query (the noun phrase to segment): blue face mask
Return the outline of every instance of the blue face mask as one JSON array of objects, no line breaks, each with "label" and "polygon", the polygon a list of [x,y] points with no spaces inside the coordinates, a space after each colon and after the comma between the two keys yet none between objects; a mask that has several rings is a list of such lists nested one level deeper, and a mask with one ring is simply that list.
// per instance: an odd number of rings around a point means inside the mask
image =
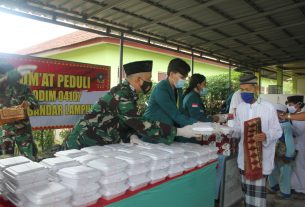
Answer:
[{"label": "blue face mask", "polygon": [[184,85],[186,81],[187,80],[179,79],[177,83],[175,85],[176,88],[183,88]]},{"label": "blue face mask", "polygon": [[200,96],[204,96],[208,93],[208,89],[207,88],[203,88],[200,92]]},{"label": "blue face mask", "polygon": [[254,100],[254,93],[252,92],[242,92],[240,93],[241,95],[242,100],[246,103],[250,103],[249,104],[253,102]]}]

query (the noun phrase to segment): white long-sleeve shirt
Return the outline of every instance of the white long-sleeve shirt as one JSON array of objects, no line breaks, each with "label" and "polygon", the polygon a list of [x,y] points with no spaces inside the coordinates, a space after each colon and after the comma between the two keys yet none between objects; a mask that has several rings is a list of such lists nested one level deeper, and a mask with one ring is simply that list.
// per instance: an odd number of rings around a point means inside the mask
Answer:
[{"label": "white long-sleeve shirt", "polygon": [[261,119],[262,132],[266,134],[266,139],[263,143],[263,160],[262,158],[263,166],[263,175],[270,175],[274,167],[274,162],[275,148],[277,140],[282,136],[282,129],[279,122],[277,114],[272,104],[268,102],[260,100],[252,104],[248,104],[244,102],[240,103],[237,108],[236,112],[236,116],[234,126],[234,132],[233,137],[240,137],[241,139],[239,143],[238,161],[238,167],[242,170],[244,170],[244,149],[243,145],[244,141],[244,122],[251,119],[255,118],[260,117]]},{"label": "white long-sleeve shirt", "polygon": [[297,151],[298,150],[305,150],[305,121],[292,121],[292,125],[293,133],[295,137],[295,142]]},{"label": "white long-sleeve shirt", "polygon": [[243,102],[243,101],[241,97],[240,90],[239,90],[235,92],[232,97],[230,104],[229,112],[230,114],[234,114],[235,117],[235,110],[236,110],[238,105]]}]

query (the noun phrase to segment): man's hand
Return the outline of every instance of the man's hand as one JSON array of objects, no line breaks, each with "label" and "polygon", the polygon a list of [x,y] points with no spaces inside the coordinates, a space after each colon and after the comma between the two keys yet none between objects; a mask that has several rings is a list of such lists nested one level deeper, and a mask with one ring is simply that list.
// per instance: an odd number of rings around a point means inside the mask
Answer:
[{"label": "man's hand", "polygon": [[261,142],[266,140],[266,134],[264,133],[259,133],[255,135],[254,136],[254,140],[258,142]]},{"label": "man's hand", "polygon": [[283,112],[279,114],[279,118],[282,120],[284,120],[288,117],[285,117],[288,115],[284,112]]},{"label": "man's hand", "polygon": [[177,128],[177,134],[175,135],[184,137],[188,138],[197,137],[199,136],[198,132],[194,131],[193,128],[195,126],[191,125],[186,125],[188,126],[185,126],[181,128]]},{"label": "man's hand", "polygon": [[29,108],[30,104],[28,101],[23,101],[21,105],[20,106],[25,109]]},{"label": "man's hand", "polygon": [[213,115],[213,122],[220,123],[225,123],[227,120],[225,116],[225,114],[215,114],[217,115]]},{"label": "man's hand", "polygon": [[146,143],[141,140],[140,139],[137,135],[134,134],[130,136],[130,143],[134,145],[145,145],[148,143]]},{"label": "man's hand", "polygon": [[220,119],[219,118],[218,116],[214,115],[212,117],[212,121],[218,123]]}]

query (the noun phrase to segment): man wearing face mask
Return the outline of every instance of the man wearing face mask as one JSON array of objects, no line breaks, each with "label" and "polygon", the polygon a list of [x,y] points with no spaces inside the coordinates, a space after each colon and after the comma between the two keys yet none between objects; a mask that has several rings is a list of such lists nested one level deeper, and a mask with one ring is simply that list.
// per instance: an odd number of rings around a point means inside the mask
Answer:
[{"label": "man wearing face mask", "polygon": [[172,126],[179,126],[181,127],[192,124],[197,122],[196,119],[185,116],[182,112],[182,106],[183,102],[182,99],[183,93],[182,89],[185,83],[185,79],[190,71],[190,67],[183,59],[176,58],[171,60],[168,66],[167,75],[167,79],[160,81],[155,87],[149,99],[148,106],[144,114],[144,116],[150,119],[163,122]]},{"label": "man wearing face mask", "polygon": [[266,176],[270,174],[274,167],[275,146],[277,141],[282,135],[282,129],[278,120],[277,114],[272,104],[261,100],[257,99],[258,88],[257,83],[257,78],[252,74],[247,74],[240,77],[240,89],[243,102],[238,105],[236,112],[236,116],[234,124],[234,132],[233,137],[238,138],[240,137],[238,157],[237,160],[240,171],[242,184],[242,189],[244,197],[245,206],[262,207],[266,207]]},{"label": "man wearing face mask", "polygon": [[99,101],[93,105],[91,109],[74,127],[70,135],[64,143],[64,149],[79,149],[85,147],[97,145],[104,145],[122,142],[129,142],[131,137],[135,137],[135,135],[146,136],[153,140],[167,144],[171,143],[176,135],[179,136],[192,137],[193,133],[190,125],[183,128],[176,128],[166,124],[156,121],[152,121],[142,116],[139,112],[137,105],[138,93],[148,93],[152,85],[151,79],[152,61],[138,61],[130,63],[124,65],[124,69],[127,76],[123,83],[119,84],[111,89],[106,95],[99,99]]},{"label": "man wearing face mask", "polygon": [[[305,199],[305,122],[303,121],[291,121],[292,123],[292,128],[295,139],[296,149],[298,152],[296,159],[295,167],[293,170],[291,178],[291,188],[296,192],[300,194],[293,195],[297,198],[300,198]],[[294,115],[295,114],[299,114],[304,106],[304,96],[300,96],[296,95],[297,96],[293,96],[287,97],[287,105],[289,113]]]}]

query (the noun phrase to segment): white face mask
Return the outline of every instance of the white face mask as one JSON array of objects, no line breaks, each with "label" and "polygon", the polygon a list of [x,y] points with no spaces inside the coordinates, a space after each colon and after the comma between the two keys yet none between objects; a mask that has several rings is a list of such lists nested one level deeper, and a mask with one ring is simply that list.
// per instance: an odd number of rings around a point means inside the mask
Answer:
[{"label": "white face mask", "polygon": [[295,113],[297,109],[296,109],[294,105],[292,106],[287,106],[289,113]]}]

